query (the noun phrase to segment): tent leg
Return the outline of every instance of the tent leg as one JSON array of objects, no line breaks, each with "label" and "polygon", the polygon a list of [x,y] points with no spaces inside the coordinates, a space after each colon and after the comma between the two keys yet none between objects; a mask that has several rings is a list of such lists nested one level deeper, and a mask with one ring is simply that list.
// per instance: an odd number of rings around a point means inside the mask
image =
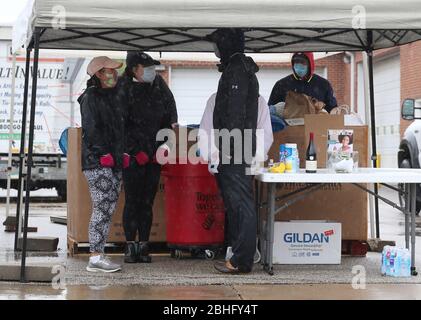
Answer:
[{"label": "tent leg", "polygon": [[21,282],[26,282],[26,258],[27,238],[27,234],[29,211],[30,196],[31,178],[32,160],[34,133],[35,112],[36,106],[37,77],[38,71],[39,45],[40,33],[40,29],[36,28],[33,35],[34,43],[34,57],[32,77],[32,88],[31,105],[30,116],[29,139],[28,153],[27,166],[26,185],[25,204],[25,214],[23,232],[22,256],[21,265],[21,276],[20,278]]},{"label": "tent leg", "polygon": [[12,73],[11,96],[10,107],[9,122],[10,126],[9,131],[9,144],[8,153],[7,176],[7,185],[6,208],[6,222],[8,217],[10,216],[10,195],[12,179],[12,170],[13,140],[13,136],[14,132],[13,127],[15,117],[14,116],[15,95],[16,65],[16,53],[12,53],[12,69],[13,75]]},{"label": "tent leg", "polygon": [[21,232],[21,223],[20,225],[21,217],[21,209],[23,186],[23,171],[25,155],[25,146],[27,114],[28,91],[29,85],[30,61],[31,49],[27,47],[26,52],[25,79],[24,86],[23,109],[22,117],[21,130],[21,140],[19,158],[19,170],[18,191],[16,213],[15,236],[14,247],[14,251],[17,251],[18,239]]},{"label": "tent leg", "polygon": [[[373,53],[371,50],[367,52],[368,56],[369,81],[370,97],[371,132],[372,144],[372,156],[371,158],[373,162],[373,168],[377,167],[377,156],[376,133],[375,113],[374,92],[374,87],[373,64]],[[379,212],[379,202],[376,196],[374,200],[375,204],[375,208],[376,230],[376,238],[380,238]],[[372,31],[368,31],[368,37],[371,48],[372,38]],[[378,185],[374,183],[374,191],[377,196],[378,193]]]}]

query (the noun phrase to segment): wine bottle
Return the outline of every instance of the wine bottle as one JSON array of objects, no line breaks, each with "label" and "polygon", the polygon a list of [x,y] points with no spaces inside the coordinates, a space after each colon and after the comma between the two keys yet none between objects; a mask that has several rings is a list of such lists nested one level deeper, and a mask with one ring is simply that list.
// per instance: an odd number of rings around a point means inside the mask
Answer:
[{"label": "wine bottle", "polygon": [[317,171],[317,160],[316,147],[314,141],[314,134],[312,131],[310,134],[310,138],[308,147],[306,153],[306,173],[316,173]]}]

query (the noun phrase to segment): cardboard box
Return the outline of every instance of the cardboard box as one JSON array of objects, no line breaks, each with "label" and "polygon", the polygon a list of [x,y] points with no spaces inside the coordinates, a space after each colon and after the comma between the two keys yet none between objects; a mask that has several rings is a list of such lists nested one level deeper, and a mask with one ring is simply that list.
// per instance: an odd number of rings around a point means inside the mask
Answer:
[{"label": "cardboard box", "polygon": [[[67,181],[67,192],[68,196],[67,209],[67,219],[68,237],[79,243],[84,243],[89,242],[88,232],[88,228],[91,215],[91,200],[87,182],[85,177],[81,169],[81,128],[72,128],[68,130]],[[166,242],[166,236],[164,190],[163,178],[161,177],[158,191],[155,200],[153,208],[154,217],[150,237],[150,242]],[[112,222],[109,233],[108,242],[125,242],[125,238],[122,223],[122,214],[124,207],[124,190],[121,191],[116,210],[113,216]]]},{"label": "cardboard box", "polygon": [[[311,193],[305,198],[297,202],[276,215],[276,221],[287,220],[323,220],[336,221],[342,224],[342,240],[353,240],[366,241],[368,236],[367,193],[349,184],[337,184],[333,183],[326,185],[321,189]],[[327,130],[349,128],[354,129],[354,150],[359,151],[359,167],[366,167],[368,163],[368,126],[344,126],[343,115],[305,115],[305,126],[298,126],[288,127],[284,130],[274,134],[274,142],[269,152],[269,158],[279,161],[279,145],[283,143],[297,143],[300,157],[300,167],[305,168],[305,152],[309,138],[309,132],[314,132],[318,159],[318,168],[325,168],[326,162]],[[277,197],[289,193],[305,186],[305,184],[298,184],[288,183],[277,186]],[[262,198],[264,202],[267,194],[265,185],[263,183]],[[266,208],[260,211],[262,216],[266,216]]]},{"label": "cardboard box", "polygon": [[293,221],[291,222],[275,222],[274,230],[273,259],[274,264],[341,264],[341,223],[317,221]]}]

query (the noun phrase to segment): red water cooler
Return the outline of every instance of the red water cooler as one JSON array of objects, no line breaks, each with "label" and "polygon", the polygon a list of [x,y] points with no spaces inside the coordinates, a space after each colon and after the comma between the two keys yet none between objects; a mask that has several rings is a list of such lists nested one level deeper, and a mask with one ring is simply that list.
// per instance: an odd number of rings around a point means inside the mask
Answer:
[{"label": "red water cooler", "polygon": [[223,246],[224,240],[224,205],[218,189],[215,177],[209,173],[207,164],[184,164],[176,163],[163,166],[162,174],[165,178],[165,204],[167,233],[166,234],[168,247],[171,249],[172,256],[176,258],[181,258],[184,252],[188,252],[194,257],[203,255],[208,259],[213,259]]}]

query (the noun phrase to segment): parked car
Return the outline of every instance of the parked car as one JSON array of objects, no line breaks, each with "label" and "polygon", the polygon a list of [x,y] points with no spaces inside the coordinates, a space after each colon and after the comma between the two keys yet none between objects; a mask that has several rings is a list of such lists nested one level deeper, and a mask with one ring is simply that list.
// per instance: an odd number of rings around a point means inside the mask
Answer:
[{"label": "parked car", "polygon": [[[416,110],[421,110],[421,106],[417,106],[415,99],[408,98],[403,101],[401,111],[401,115],[404,120],[413,121],[405,131],[399,147],[398,156],[398,164],[399,168],[421,168],[421,116],[421,112]],[[417,200],[416,202],[417,216],[421,208],[421,183],[417,187]],[[401,191],[399,197],[401,206],[405,205],[405,200],[404,193]],[[400,184],[400,188],[403,192],[403,184]]]}]

